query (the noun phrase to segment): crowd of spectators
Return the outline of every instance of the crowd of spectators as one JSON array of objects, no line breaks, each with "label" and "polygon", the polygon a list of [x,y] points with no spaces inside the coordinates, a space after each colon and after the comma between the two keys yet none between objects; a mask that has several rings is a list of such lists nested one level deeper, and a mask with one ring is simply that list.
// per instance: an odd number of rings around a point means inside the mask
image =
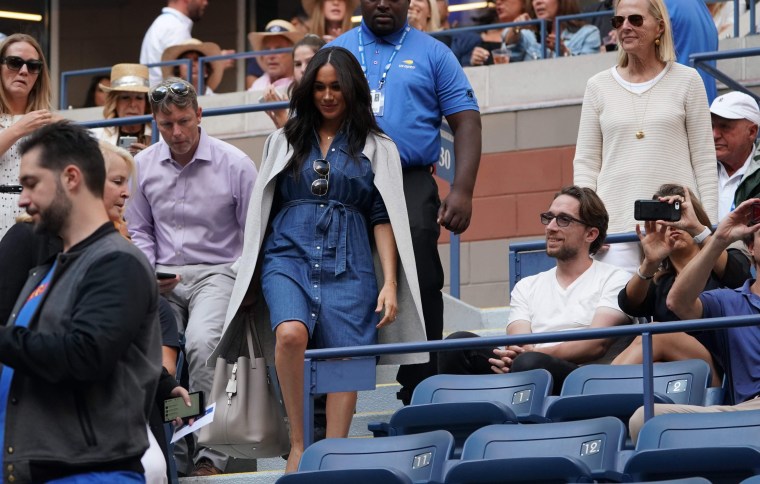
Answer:
[{"label": "crowd of spectators", "polygon": [[[630,324],[635,316],[661,321],[759,312],[760,285],[749,276],[760,226],[749,216],[760,192],[759,108],[753,97],[737,92],[716,96],[695,70],[678,63],[675,55],[693,45],[698,21],[711,43],[719,34],[697,0],[617,0],[594,7],[615,9],[607,30],[586,19],[554,20],[581,12],[577,0],[499,0],[476,15],[481,24],[545,21],[546,38],[535,23],[493,28],[460,36],[431,36],[449,27],[446,1],[302,0],[305,16],[270,20],[264,30],[247,36],[254,51],[290,49],[258,56],[245,77],[262,102],[290,100],[290,108],[267,112],[278,129],[266,141],[259,174],[251,156],[205,132],[198,97],[215,93],[232,61],[199,62],[200,58],[235,52],[191,37],[192,24],[203,16],[208,0],[170,0],[145,35],[138,63],[115,63],[109,76],[93,78],[86,104],[102,107],[105,120],[151,114],[162,137],[154,143],[149,123],[94,129],[100,150],[86,132],[50,112],[50,75],[39,43],[27,35],[13,34],[0,44],[0,184],[23,186],[22,194],[0,194],[0,268],[16,275],[0,281],[0,359],[0,438],[17,440],[20,452],[0,463],[22,463],[21,481],[102,471],[125,482],[141,472],[152,482],[164,481],[169,457],[158,416],[163,398],[189,396],[174,378],[181,333],[189,371],[187,389],[211,395],[216,344],[245,313],[253,314],[268,361],[276,367],[292,434],[286,472],[296,471],[303,448],[303,352],[308,349],[443,338],[443,271],[437,248],[441,227],[458,234],[468,229],[482,144],[479,105],[462,67],[493,64],[498,49],[511,63],[618,50],[617,64],[589,79],[583,103],[574,164],[574,185],[561,190],[540,217],[555,268],[519,282],[513,289],[508,335]],[[18,423],[37,414],[38,391],[25,390],[34,411],[3,427],[4,417],[18,411],[5,405],[22,380],[29,388],[39,383],[39,367],[57,363],[56,383],[74,394],[76,417],[63,406],[54,416],[84,419],[79,385],[122,384],[138,398],[120,427],[128,437],[121,460],[107,447],[96,452],[104,467],[93,466],[85,451],[54,452],[29,468],[29,448],[49,445],[19,435]],[[570,371],[588,362],[641,363],[641,343],[608,339],[400,357],[398,398],[407,405],[418,382],[435,373],[506,373],[545,367],[553,374],[556,394]],[[657,362],[699,357],[710,364],[716,386],[724,373],[732,375],[732,405],[715,411],[758,408],[760,380],[756,372],[760,326],[715,333],[657,335],[653,352]],[[190,439],[177,446],[180,473],[198,476],[224,473],[229,457]],[[450,192],[441,201],[433,174],[440,150],[440,127],[444,117],[453,131],[456,170]],[[356,391],[326,397],[326,437],[347,436],[356,402]],[[649,198],[680,207],[680,221],[647,221],[642,229],[632,217],[634,200]],[[639,243],[604,246],[605,234],[636,230]],[[400,50],[425,60],[411,69],[396,69],[393,61]],[[84,422],[84,447],[107,432],[104,425]],[[60,341],[32,344],[42,330],[68,336]],[[181,59],[192,62],[152,69],[145,64]],[[361,4],[362,25],[351,28],[351,16]],[[641,423],[638,413],[630,425],[634,437]],[[689,410],[658,406],[657,413]],[[87,283],[59,285],[73,277]],[[116,363],[103,365],[105,351]],[[140,285],[136,296],[123,288]],[[3,472],[17,479],[11,464]],[[59,312],[45,298],[62,305]]]}]

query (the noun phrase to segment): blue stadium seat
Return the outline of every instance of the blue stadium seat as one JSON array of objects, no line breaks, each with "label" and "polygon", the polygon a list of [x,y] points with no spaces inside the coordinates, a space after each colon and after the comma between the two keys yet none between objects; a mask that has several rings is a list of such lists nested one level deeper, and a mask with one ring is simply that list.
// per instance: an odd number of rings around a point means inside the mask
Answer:
[{"label": "blue stadium seat", "polygon": [[760,410],[714,413],[666,414],[657,416],[645,423],[640,432],[635,452],[628,458],[623,472],[632,479],[666,479],[697,475],[709,479],[713,482],[735,482],[760,473]]},{"label": "blue stadium seat", "polygon": [[755,475],[757,476],[750,477],[742,481],[741,484],[760,484],[760,475]]},{"label": "blue stadium seat", "polygon": [[[363,438],[327,439],[315,443],[305,449],[299,467],[299,472],[306,471],[383,468],[394,469],[409,477],[413,482],[442,482],[445,465],[451,454],[455,440],[449,432],[439,430],[430,432],[403,436],[393,436],[367,439]],[[321,482],[331,483],[325,480]]]},{"label": "blue stadium seat", "polygon": [[583,421],[521,425],[492,425],[475,431],[466,441],[460,462],[452,465],[448,471],[444,482],[454,484],[476,483],[547,482],[592,482],[596,479],[619,480],[621,476],[617,469],[617,456],[622,448],[626,432],[625,427],[620,420],[611,416]]},{"label": "blue stadium seat", "polygon": [[459,458],[465,441],[472,432],[487,425],[517,423],[517,418],[512,410],[501,402],[481,401],[452,402],[412,405],[398,409],[392,416],[386,427],[389,435],[407,435],[437,430],[444,430],[450,432],[454,437],[455,445],[451,458]]},{"label": "blue stadium seat", "polygon": [[411,405],[435,403],[471,401],[495,401],[503,403],[512,410],[520,422],[545,422],[542,416],[544,403],[552,387],[552,376],[547,370],[538,369],[518,373],[483,375],[437,375],[427,378],[416,387],[411,400]]},{"label": "blue stadium seat", "polygon": [[[544,416],[551,421],[565,421],[607,416],[614,416],[626,421],[643,402],[643,372],[642,365],[614,365],[593,364],[582,366],[572,372],[565,380],[560,396],[548,398]],[[653,367],[655,399],[656,403],[673,403],[699,405],[705,405],[711,376],[709,365],[702,360],[693,359],[673,362],[655,363]]]},{"label": "blue stadium seat", "polygon": [[359,483],[364,484],[411,484],[414,482],[407,475],[395,469],[383,468],[369,468],[365,469],[344,469],[313,471],[306,471],[288,474],[284,475],[277,480],[277,484],[355,484]]}]

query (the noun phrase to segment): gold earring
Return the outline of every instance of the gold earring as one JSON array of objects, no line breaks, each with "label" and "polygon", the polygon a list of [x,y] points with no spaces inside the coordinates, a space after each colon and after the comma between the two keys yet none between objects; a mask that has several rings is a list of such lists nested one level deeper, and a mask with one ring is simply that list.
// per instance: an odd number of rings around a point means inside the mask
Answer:
[{"label": "gold earring", "polygon": [[661,45],[660,44],[660,40],[658,37],[656,40],[655,38],[654,44],[657,46]]}]

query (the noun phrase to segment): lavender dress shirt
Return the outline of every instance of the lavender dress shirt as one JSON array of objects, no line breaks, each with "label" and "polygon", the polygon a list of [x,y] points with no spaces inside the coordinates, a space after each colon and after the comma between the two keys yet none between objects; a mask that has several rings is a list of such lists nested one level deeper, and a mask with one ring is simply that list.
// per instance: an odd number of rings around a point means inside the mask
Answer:
[{"label": "lavender dress shirt", "polygon": [[200,128],[200,141],[193,159],[184,168],[172,159],[168,145],[162,140],[136,155],[137,175],[125,215],[132,240],[145,254],[152,264],[170,265],[221,264],[234,262],[242,253],[244,228],[248,206],[257,171],[251,159],[239,149],[225,142],[209,136]]}]

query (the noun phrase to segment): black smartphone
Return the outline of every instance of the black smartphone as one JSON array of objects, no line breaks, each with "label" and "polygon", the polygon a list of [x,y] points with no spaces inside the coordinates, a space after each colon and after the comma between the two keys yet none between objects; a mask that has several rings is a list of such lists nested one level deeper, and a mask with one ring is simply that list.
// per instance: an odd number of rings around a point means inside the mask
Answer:
[{"label": "black smartphone", "polygon": [[177,397],[164,400],[164,422],[170,422],[178,418],[187,419],[201,415],[205,411],[204,403],[203,392],[189,393],[192,405],[188,407],[182,397]]},{"label": "black smartphone", "polygon": [[634,216],[635,220],[648,221],[662,220],[667,221],[678,221],[681,217],[681,211],[680,202],[675,200],[672,204],[656,200],[636,200],[634,207]]},{"label": "black smartphone", "polygon": [[156,278],[160,280],[172,279],[176,278],[176,274],[163,272],[156,272]]},{"label": "black smartphone", "polygon": [[21,193],[22,189],[22,185],[8,185],[2,184],[4,185],[0,185],[0,193],[7,193],[16,194]]},{"label": "black smartphone", "polygon": [[752,209],[750,223],[750,225],[755,225],[759,223],[760,223],[760,203],[756,202],[754,202],[751,207]]}]

